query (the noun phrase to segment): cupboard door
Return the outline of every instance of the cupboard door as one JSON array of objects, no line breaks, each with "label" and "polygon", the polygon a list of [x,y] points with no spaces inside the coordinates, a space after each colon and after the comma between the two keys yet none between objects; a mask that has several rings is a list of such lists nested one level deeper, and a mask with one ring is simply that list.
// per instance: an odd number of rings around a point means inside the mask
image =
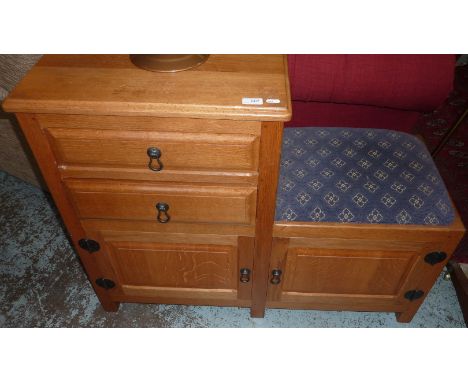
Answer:
[{"label": "cupboard door", "polygon": [[[97,256],[100,256],[100,266],[103,272],[102,278],[113,280],[116,286],[109,291],[115,301],[129,301],[217,305],[215,304],[250,306],[251,274],[253,247],[254,238],[233,236],[172,234],[152,234],[112,232],[89,233],[103,245]],[[241,269],[248,269],[248,276],[241,277]]]},{"label": "cupboard door", "polygon": [[404,295],[412,282],[411,277],[420,262],[420,257],[417,250],[408,250],[385,248],[370,248],[364,244],[359,250],[353,242],[353,248],[320,248],[314,247],[314,241],[301,239],[285,239],[275,238],[273,244],[273,252],[270,273],[269,296],[270,306],[282,306],[311,307],[337,309],[376,310],[392,310],[407,303]]}]

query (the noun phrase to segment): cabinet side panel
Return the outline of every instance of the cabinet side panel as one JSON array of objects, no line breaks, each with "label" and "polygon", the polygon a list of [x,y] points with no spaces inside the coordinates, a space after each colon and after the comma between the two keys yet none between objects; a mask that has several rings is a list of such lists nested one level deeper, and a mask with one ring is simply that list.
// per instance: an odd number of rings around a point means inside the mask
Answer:
[{"label": "cabinet side panel", "polygon": [[57,167],[56,159],[53,154],[50,146],[44,134],[36,120],[35,115],[31,114],[17,114],[17,118],[34,155],[38,163],[40,169],[68,231],[75,249],[78,254],[96,293],[104,309],[110,311],[116,311],[118,308],[118,304],[111,301],[109,294],[103,289],[97,286],[94,281],[100,277],[100,271],[93,257],[97,254],[92,254],[80,248],[77,244],[78,240],[85,237],[84,231],[81,226],[71,203],[67,197],[63,187]]}]

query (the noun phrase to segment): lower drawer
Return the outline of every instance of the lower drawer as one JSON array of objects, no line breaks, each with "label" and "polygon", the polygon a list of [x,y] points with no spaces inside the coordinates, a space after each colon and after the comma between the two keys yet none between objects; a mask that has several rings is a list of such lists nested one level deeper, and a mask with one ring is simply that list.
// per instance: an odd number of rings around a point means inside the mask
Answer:
[{"label": "lower drawer", "polygon": [[[114,301],[153,302],[172,303],[235,305],[246,306],[250,305],[251,284],[250,278],[253,256],[253,238],[232,236],[208,235],[140,233],[109,231],[96,232],[88,231],[87,234],[89,238],[98,242],[100,247],[95,256],[102,273],[102,280],[111,280],[109,292]],[[241,269],[249,269],[249,276],[241,279]]]},{"label": "lower drawer", "polygon": [[195,185],[150,183],[86,180],[74,180],[64,182],[71,199],[80,218],[89,219],[113,219],[136,220],[175,223],[218,223],[250,225],[255,224],[256,192],[256,187],[224,187],[208,185]]}]

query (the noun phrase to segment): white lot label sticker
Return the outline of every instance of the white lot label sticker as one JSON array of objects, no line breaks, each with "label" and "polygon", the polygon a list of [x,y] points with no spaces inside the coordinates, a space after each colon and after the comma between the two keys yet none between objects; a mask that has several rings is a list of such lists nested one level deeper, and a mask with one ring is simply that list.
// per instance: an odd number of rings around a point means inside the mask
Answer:
[{"label": "white lot label sticker", "polygon": [[266,103],[271,104],[279,104],[281,101],[278,99],[268,99],[267,98]]},{"label": "white lot label sticker", "polygon": [[245,97],[243,98],[242,99],[242,104],[247,105],[263,105],[263,98],[249,98]]}]

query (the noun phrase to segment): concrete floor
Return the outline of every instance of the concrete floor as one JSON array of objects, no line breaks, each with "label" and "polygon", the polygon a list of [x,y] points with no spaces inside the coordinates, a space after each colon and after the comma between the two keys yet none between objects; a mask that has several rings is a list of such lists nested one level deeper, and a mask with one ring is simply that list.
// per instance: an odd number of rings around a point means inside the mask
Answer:
[{"label": "concrete floor", "polygon": [[0,171],[0,327],[7,327],[465,327],[463,317],[451,282],[439,279],[413,320],[410,324],[399,324],[392,313],[380,313],[301,311],[268,309],[264,319],[250,319],[249,309],[166,305],[122,304],[118,313],[108,313],[102,310],[74,252],[67,239],[56,211],[51,205],[49,196],[38,189]]}]

